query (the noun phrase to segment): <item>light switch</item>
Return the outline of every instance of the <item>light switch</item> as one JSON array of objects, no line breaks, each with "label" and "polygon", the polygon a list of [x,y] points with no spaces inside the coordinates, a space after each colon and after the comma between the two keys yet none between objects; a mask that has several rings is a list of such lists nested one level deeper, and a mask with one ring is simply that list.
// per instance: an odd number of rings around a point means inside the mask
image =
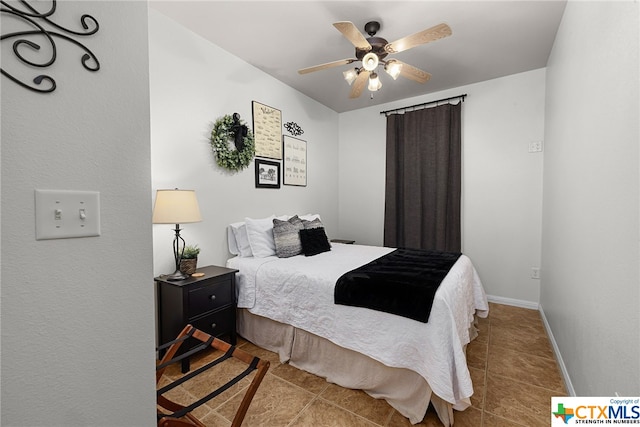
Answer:
[{"label": "light switch", "polygon": [[36,240],[100,236],[100,213],[99,192],[93,191],[49,190],[35,190]]}]

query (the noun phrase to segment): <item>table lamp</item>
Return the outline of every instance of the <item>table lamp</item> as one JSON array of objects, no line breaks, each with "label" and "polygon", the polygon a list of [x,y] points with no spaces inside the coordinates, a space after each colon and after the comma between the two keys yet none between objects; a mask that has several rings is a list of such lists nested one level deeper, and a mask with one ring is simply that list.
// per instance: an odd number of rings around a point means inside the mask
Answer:
[{"label": "table lamp", "polygon": [[175,263],[175,269],[174,273],[167,276],[166,279],[172,281],[185,280],[188,276],[180,272],[180,262],[185,245],[185,241],[180,235],[180,229],[179,224],[200,222],[202,220],[196,195],[194,190],[181,190],[177,189],[157,190],[152,220],[152,224],[175,224],[175,237],[173,241],[173,248]]}]

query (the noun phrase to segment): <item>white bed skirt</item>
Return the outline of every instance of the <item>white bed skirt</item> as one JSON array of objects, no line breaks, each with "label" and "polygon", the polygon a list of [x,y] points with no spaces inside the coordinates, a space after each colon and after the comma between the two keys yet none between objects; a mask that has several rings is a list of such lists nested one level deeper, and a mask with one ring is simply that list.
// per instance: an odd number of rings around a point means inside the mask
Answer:
[{"label": "white bed skirt", "polygon": [[434,394],[425,379],[415,372],[402,368],[391,368],[367,356],[339,346],[324,338],[276,321],[250,313],[247,309],[239,309],[237,329],[239,334],[256,345],[279,354],[280,361],[324,378],[328,381],[346,388],[363,390],[374,398],[384,399],[401,414],[409,419],[413,425],[422,421],[431,401],[440,419],[446,427],[453,425],[453,406]]}]

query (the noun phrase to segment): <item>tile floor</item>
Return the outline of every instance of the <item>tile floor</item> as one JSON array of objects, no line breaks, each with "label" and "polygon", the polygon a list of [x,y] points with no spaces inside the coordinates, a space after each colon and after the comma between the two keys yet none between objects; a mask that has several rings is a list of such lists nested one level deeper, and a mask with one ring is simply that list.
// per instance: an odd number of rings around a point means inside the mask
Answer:
[{"label": "tile floor", "polygon": [[[548,426],[550,419],[550,401],[552,396],[566,395],[565,388],[540,316],[538,311],[491,303],[489,318],[479,320],[480,336],[469,345],[467,351],[468,363],[475,391],[471,399],[472,407],[462,412],[454,411],[455,427],[475,427]],[[383,400],[375,400],[362,391],[347,389],[328,383],[323,379],[279,362],[277,355],[242,340],[239,345],[245,350],[271,362],[271,366],[255,396],[243,423],[244,427],[357,426],[410,426],[409,422]],[[240,402],[242,389],[251,381],[247,377],[230,389],[193,412],[208,427],[228,427]],[[215,368],[216,376],[204,374],[172,391],[168,396],[178,402],[187,403],[215,388],[220,378],[229,378],[242,370],[246,366],[231,360]],[[419,426],[443,426],[431,407]],[[216,356],[210,354],[192,362],[192,366],[196,366]],[[166,376],[174,378],[180,375],[177,369],[167,369]],[[234,372],[223,373],[222,369]]]}]

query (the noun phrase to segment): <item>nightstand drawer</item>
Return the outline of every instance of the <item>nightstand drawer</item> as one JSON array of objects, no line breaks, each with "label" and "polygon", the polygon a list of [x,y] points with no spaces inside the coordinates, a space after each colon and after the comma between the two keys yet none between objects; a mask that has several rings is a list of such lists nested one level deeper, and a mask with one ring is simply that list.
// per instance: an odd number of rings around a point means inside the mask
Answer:
[{"label": "nightstand drawer", "polygon": [[235,331],[235,319],[234,312],[235,308],[232,307],[222,310],[193,321],[191,323],[194,327],[203,331],[204,332],[216,337],[229,333],[229,331]]},{"label": "nightstand drawer", "polygon": [[227,280],[210,285],[188,291],[189,319],[212,310],[232,304],[233,300],[232,289],[231,282]]}]

